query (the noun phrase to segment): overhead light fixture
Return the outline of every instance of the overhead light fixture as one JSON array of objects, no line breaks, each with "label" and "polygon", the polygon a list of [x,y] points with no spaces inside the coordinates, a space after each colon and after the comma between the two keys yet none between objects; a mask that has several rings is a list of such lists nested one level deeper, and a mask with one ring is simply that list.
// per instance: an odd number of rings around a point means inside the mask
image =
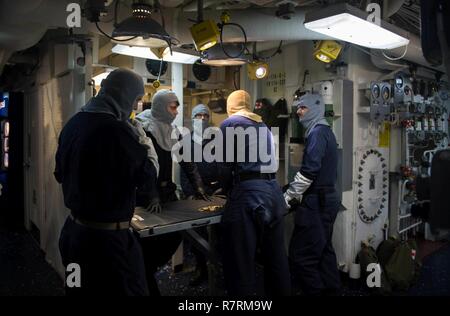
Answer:
[{"label": "overhead light fixture", "polygon": [[190,31],[194,41],[195,46],[198,51],[203,51],[212,47],[219,42],[219,30],[217,25],[214,21],[210,20],[205,20],[205,21],[195,24],[190,28]]},{"label": "overhead light fixture", "polygon": [[329,63],[332,61],[336,60],[336,59],[339,55],[341,51],[342,47],[338,42],[329,40],[325,40],[323,41],[318,41],[315,45],[313,54],[316,59],[325,63]]},{"label": "overhead light fixture", "polygon": [[129,46],[121,44],[116,44],[112,49],[113,53],[125,55],[142,58],[149,59],[159,60],[163,59],[164,61],[185,64],[193,64],[200,58],[200,54],[192,50],[176,47],[172,47],[172,55],[169,47],[156,49],[156,48],[143,47]]},{"label": "overhead light fixture", "polygon": [[247,70],[249,78],[252,80],[262,79],[267,77],[269,73],[269,67],[268,63],[261,61],[254,61],[247,64]]},{"label": "overhead light fixture", "polygon": [[116,26],[112,33],[112,42],[121,43],[125,41],[127,45],[143,47],[168,47],[172,39],[170,36],[158,22],[151,18],[152,8],[150,5],[143,3],[134,3],[132,6],[132,16],[124,20]]},{"label": "overhead light fixture", "polygon": [[112,47],[111,51],[114,53],[118,54],[125,55],[142,58],[147,59],[159,59],[153,51],[148,47],[129,46],[127,45],[121,44],[117,44]]},{"label": "overhead light fixture", "polygon": [[345,3],[340,3],[314,11],[310,11],[306,13],[304,25],[308,29],[337,39],[373,49],[392,49],[404,46],[409,44],[409,40],[404,36],[406,33],[400,29],[382,20],[380,22],[380,26],[367,20],[368,13]]},{"label": "overhead light fixture", "polygon": [[[203,51],[201,61],[204,64],[212,66],[239,66],[247,63],[247,60],[243,54],[239,55],[242,50],[241,44],[228,43],[224,43],[221,45],[217,45],[207,50]],[[225,54],[224,50],[231,56],[239,56],[232,59]]]}]

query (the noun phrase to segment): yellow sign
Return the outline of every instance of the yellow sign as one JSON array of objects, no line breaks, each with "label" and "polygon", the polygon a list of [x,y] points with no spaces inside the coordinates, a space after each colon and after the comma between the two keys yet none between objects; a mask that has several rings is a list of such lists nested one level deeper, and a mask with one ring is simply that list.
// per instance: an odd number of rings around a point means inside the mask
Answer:
[{"label": "yellow sign", "polygon": [[390,142],[390,124],[386,122],[385,121],[383,125],[380,129],[379,134],[379,147],[388,148],[389,148]]}]

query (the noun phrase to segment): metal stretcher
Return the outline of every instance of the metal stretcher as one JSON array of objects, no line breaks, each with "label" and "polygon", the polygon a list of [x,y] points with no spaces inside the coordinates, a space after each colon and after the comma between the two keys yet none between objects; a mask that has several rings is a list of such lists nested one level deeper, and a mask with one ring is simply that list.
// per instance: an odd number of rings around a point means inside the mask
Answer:
[{"label": "metal stretcher", "polygon": [[213,196],[212,201],[194,200],[182,200],[166,203],[162,205],[163,211],[159,214],[152,214],[147,212],[142,208],[136,208],[131,223],[132,228],[138,233],[141,238],[179,231],[185,231],[195,228],[220,223],[222,215],[222,208],[226,201],[225,199]]},{"label": "metal stretcher", "polygon": [[[131,223],[132,228],[139,234],[140,238],[146,238],[157,235],[179,231],[183,236],[191,241],[194,246],[205,254],[208,258],[208,290],[210,295],[218,295],[217,282],[216,282],[218,270],[217,240],[216,231],[212,225],[220,222],[222,217],[223,207],[226,201],[225,198],[213,197],[212,201],[194,200],[183,200],[171,202],[162,205],[163,209],[161,214],[152,214],[147,212],[142,208],[136,208]],[[208,226],[208,235],[207,240],[198,234],[194,229],[203,226]]]}]

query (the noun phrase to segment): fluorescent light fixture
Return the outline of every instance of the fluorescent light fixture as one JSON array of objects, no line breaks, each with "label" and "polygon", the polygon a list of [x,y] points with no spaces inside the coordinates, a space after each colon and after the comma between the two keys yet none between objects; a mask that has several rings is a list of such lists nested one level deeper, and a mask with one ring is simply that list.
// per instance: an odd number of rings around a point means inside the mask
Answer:
[{"label": "fluorescent light fixture", "polygon": [[113,46],[112,51],[113,53],[125,55],[142,58],[149,59],[159,59],[152,51],[149,47],[127,46],[129,45],[116,44],[118,45]]},{"label": "fluorescent light fixture", "polygon": [[[238,66],[247,63],[247,60],[243,54],[239,55],[242,50],[241,44],[225,43],[221,45],[216,45],[211,48],[204,51],[201,59],[202,63],[211,66]],[[228,55],[235,57],[231,58],[224,53],[223,49],[225,49]]]},{"label": "fluorescent light fixture", "polygon": [[127,46],[128,45],[117,44],[112,48],[112,52],[118,54],[126,55],[136,57],[148,59],[161,60],[161,56],[164,61],[185,64],[193,64],[200,58],[200,54],[192,50],[185,49],[176,47],[172,47],[172,55],[169,47],[160,49],[150,49],[149,47]]},{"label": "fluorescent light fixture", "polygon": [[151,18],[152,8],[150,5],[143,3],[134,3],[132,6],[132,16],[119,23],[112,32],[112,36],[119,41],[112,41],[118,43],[125,41],[129,45],[147,47],[167,47],[172,39],[170,36],[160,24]]},{"label": "fluorescent light fixture", "polygon": [[337,39],[373,49],[392,49],[404,46],[409,44],[409,40],[405,37],[406,33],[402,30],[380,19],[380,26],[367,20],[368,13],[358,9],[345,3],[339,4],[330,6],[306,13],[304,26],[308,29]]}]

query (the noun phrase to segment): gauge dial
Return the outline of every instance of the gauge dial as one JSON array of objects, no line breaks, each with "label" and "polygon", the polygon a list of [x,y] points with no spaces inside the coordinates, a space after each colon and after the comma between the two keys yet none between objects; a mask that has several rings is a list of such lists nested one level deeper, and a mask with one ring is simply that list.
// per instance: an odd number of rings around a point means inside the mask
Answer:
[{"label": "gauge dial", "polygon": [[399,76],[399,78],[398,76],[395,80],[395,84],[398,89],[401,89],[403,86],[404,82],[403,78]]},{"label": "gauge dial", "polygon": [[379,98],[380,94],[380,88],[376,83],[374,86],[373,84],[372,90],[372,94],[375,99]]},{"label": "gauge dial", "polygon": [[409,96],[411,93],[411,89],[407,86],[405,86],[404,90],[404,94],[407,96]]},{"label": "gauge dial", "polygon": [[382,92],[382,96],[384,101],[388,101],[390,97],[390,91],[389,87],[385,86],[384,88],[383,86]]}]

